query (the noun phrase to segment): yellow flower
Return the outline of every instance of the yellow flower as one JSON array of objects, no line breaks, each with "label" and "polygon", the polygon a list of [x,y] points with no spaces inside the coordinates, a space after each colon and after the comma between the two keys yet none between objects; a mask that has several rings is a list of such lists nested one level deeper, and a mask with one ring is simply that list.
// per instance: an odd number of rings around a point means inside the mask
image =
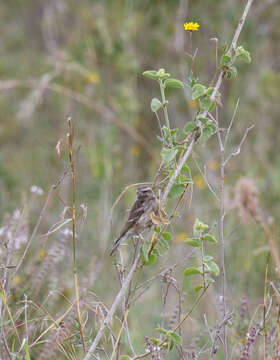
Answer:
[{"label": "yellow flower", "polygon": [[184,29],[187,31],[198,31],[200,26],[198,23],[188,22],[187,21],[184,25]]}]

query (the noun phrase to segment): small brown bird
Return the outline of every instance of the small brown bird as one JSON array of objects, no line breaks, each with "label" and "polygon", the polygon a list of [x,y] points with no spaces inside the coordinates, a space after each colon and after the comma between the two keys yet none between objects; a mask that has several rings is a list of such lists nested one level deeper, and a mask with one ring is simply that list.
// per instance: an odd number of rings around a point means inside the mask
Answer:
[{"label": "small brown bird", "polygon": [[151,215],[153,213],[158,216],[158,208],[157,199],[152,190],[150,186],[140,186],[137,190],[137,198],[129,212],[128,219],[121,231],[119,237],[115,240],[113,248],[110,253],[110,256],[114,254],[120,244],[131,236],[139,234],[147,228],[152,226],[152,222]]}]

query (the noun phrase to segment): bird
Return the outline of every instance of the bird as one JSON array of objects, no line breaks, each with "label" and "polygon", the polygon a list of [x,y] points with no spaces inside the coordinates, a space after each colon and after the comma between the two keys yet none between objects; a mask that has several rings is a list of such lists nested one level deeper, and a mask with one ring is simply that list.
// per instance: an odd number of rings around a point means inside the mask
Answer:
[{"label": "bird", "polygon": [[113,255],[118,248],[120,244],[127,240],[131,236],[138,235],[153,224],[151,215],[153,214],[158,215],[158,202],[156,197],[151,187],[142,185],[138,187],[136,193],[137,197],[134,203],[129,212],[127,220],[122,229],[118,238],[114,241],[114,245],[110,253],[110,256]]}]

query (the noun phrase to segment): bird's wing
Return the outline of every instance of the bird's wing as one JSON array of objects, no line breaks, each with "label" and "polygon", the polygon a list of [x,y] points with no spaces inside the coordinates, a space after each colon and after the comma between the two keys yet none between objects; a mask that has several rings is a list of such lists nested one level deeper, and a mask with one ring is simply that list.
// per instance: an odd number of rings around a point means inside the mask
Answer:
[{"label": "bird's wing", "polygon": [[127,222],[125,224],[122,229],[120,233],[120,237],[124,235],[128,230],[134,226],[137,221],[141,216],[144,212],[144,209],[142,200],[139,200],[139,199],[135,201],[129,213]]}]

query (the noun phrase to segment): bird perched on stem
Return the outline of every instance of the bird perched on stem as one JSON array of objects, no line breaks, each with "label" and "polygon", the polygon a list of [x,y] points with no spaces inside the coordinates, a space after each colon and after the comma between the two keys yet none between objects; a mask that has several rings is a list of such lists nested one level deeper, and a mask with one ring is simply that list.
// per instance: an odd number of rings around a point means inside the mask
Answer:
[{"label": "bird perched on stem", "polygon": [[113,248],[110,253],[110,256],[113,255],[118,248],[120,244],[127,240],[131,236],[138,235],[142,232],[147,228],[152,226],[153,223],[152,218],[153,214],[157,216],[159,212],[158,207],[157,199],[151,187],[147,186],[141,186],[137,188],[137,198],[129,212],[128,219],[122,229],[118,238],[114,242]]}]

